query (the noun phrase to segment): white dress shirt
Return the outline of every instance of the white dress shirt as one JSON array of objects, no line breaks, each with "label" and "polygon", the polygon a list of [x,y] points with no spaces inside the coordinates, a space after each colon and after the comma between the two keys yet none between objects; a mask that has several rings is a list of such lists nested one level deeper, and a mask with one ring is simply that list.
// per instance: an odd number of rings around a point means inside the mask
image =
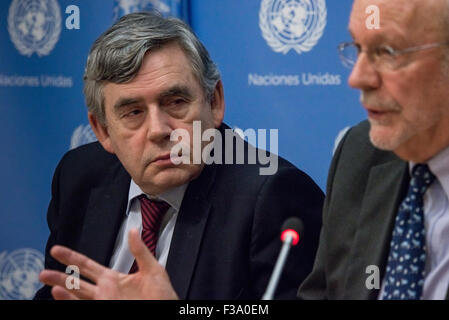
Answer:
[{"label": "white dress shirt", "polygon": [[[140,203],[137,197],[144,193],[135,182],[131,180],[129,191],[128,202],[126,211],[126,215],[119,231],[111,260],[109,266],[111,269],[124,273],[128,273],[135,259],[129,250],[128,241],[128,234],[131,229],[137,228],[141,234],[142,228],[142,220]],[[156,199],[166,201],[170,206],[163,218],[160,229],[159,236],[156,248],[156,258],[160,264],[165,268],[175,225],[178,214],[188,183],[170,190],[156,197],[147,195],[151,199]]]},{"label": "white dress shirt", "polygon": [[[449,146],[427,162],[431,171],[436,177],[435,181],[432,183],[424,195],[424,217],[426,233],[426,275],[423,288],[422,299],[442,300],[445,299],[448,291],[449,277],[449,178]],[[384,289],[385,281],[383,281],[379,297],[381,299]],[[410,173],[415,163],[410,162],[409,165]]]}]

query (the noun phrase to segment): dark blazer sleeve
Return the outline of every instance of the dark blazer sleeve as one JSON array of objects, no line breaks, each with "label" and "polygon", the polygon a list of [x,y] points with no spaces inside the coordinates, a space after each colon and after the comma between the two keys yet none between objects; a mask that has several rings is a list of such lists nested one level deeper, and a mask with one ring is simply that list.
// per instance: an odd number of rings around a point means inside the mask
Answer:
[{"label": "dark blazer sleeve", "polygon": [[[87,256],[101,264],[106,265],[110,257],[119,227],[121,223],[128,194],[130,178],[115,156],[106,152],[99,143],[95,142],[80,147],[67,152],[63,157],[55,170],[52,182],[51,200],[47,212],[47,221],[50,232],[45,251],[45,268],[65,272],[66,267],[51,257],[50,250],[55,244],[66,246]],[[36,293],[35,299],[52,299],[50,288],[45,286]],[[88,205],[95,202],[95,206]]]},{"label": "dark blazer sleeve", "polygon": [[[52,195],[50,203],[47,212],[47,223],[50,231],[50,235],[47,242],[45,252],[45,269],[57,269],[61,270],[63,266],[52,257],[49,252],[51,248],[55,245],[57,234],[58,229],[57,225],[59,206],[59,195],[60,175],[65,156],[59,163],[56,169],[53,177],[51,191]],[[40,289],[36,293],[34,298],[35,300],[52,299],[51,291],[51,287],[45,285]]]},{"label": "dark blazer sleeve", "polygon": [[326,229],[330,227],[327,224],[328,208],[332,194],[333,182],[335,174],[340,158],[341,153],[347,137],[352,129],[350,129],[345,135],[339,144],[336,150],[331,163],[328,175],[326,190],[326,196],[323,209],[323,218],[318,250],[312,272],[307,277],[298,290],[298,299],[317,300],[322,300],[327,299],[326,280],[325,264],[327,253]]},{"label": "dark blazer sleeve", "polygon": [[318,244],[321,221],[321,214],[324,196],[320,188],[314,183],[312,179],[303,172],[292,166],[281,167],[276,174],[268,177],[262,186],[257,198],[251,235],[250,250],[251,279],[250,283],[256,284],[254,296],[260,298],[263,294],[274,267],[275,262],[279,254],[281,245],[280,236],[281,230],[272,226],[281,226],[286,219],[292,216],[300,217],[304,224],[304,234],[299,244],[291,249],[289,256],[278,287],[275,293],[275,299],[295,299],[298,287],[305,278],[311,271]]}]

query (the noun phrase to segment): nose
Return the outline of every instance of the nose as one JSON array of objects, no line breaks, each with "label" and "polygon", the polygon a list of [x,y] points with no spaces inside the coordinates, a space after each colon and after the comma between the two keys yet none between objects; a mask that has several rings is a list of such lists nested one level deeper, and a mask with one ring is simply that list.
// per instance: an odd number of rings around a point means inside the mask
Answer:
[{"label": "nose", "polygon": [[147,138],[154,142],[159,142],[166,139],[170,137],[172,129],[170,125],[170,119],[169,115],[162,110],[157,106],[152,106],[149,108],[148,123],[148,129]]},{"label": "nose", "polygon": [[378,88],[381,84],[381,80],[379,72],[375,68],[373,64],[369,59],[366,53],[361,52],[355,64],[348,80],[348,83],[352,88],[364,90],[370,90]]}]

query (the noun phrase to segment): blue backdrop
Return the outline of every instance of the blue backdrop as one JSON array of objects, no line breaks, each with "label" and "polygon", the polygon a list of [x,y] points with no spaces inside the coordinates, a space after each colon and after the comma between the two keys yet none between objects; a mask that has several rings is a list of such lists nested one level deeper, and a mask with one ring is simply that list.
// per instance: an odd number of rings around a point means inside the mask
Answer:
[{"label": "blue backdrop", "polygon": [[365,117],[358,101],[358,93],[347,86],[349,71],[340,64],[336,48],[339,42],[348,40],[347,24],[352,0],[192,0],[188,1],[172,0],[0,0],[0,135],[2,139],[0,164],[0,299],[30,299],[38,287],[37,276],[43,265],[43,254],[48,233],[45,217],[49,201],[52,174],[60,158],[71,148],[94,139],[87,125],[86,110],[82,90],[82,76],[87,55],[93,41],[120,16],[131,11],[156,8],[164,14],[178,16],[189,22],[208,49],[221,70],[225,90],[226,104],[225,121],[230,125],[244,130],[248,128],[279,129],[279,154],[305,171],[324,189],[335,138],[340,130],[356,123]]}]

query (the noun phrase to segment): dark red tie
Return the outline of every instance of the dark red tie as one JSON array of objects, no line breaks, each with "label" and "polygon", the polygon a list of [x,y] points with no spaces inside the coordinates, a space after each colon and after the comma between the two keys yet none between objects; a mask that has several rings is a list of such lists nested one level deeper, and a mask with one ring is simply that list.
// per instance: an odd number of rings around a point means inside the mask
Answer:
[{"label": "dark red tie", "polygon": [[[162,219],[167,210],[171,207],[169,204],[163,201],[156,201],[148,199],[144,194],[138,197],[140,202],[142,218],[142,233],[141,235],[142,239],[153,255],[155,255],[155,251]],[[137,272],[138,268],[135,260],[129,272],[130,273]]]}]

